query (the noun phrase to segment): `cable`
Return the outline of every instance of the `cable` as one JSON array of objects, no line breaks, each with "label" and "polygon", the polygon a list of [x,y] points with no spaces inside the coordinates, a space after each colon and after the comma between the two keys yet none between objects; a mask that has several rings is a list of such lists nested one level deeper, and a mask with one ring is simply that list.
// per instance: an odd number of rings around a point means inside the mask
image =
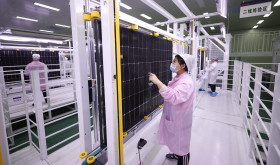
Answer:
[{"label": "cable", "polygon": [[139,157],[140,165],[142,165],[141,160],[140,151],[139,147],[138,149]]}]

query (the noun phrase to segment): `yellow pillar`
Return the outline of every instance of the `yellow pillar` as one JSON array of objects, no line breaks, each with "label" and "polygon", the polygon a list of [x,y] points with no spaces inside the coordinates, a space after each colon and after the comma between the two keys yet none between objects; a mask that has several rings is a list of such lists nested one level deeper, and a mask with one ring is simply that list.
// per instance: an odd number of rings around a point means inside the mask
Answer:
[{"label": "yellow pillar", "polygon": [[190,51],[190,55],[193,55],[193,51],[192,53],[193,47],[193,42],[194,44],[193,37],[193,30],[194,26],[193,28],[194,24],[192,20],[191,25],[191,40],[192,38],[191,42]]},{"label": "yellow pillar", "polygon": [[0,147],[0,165],[3,165],[2,155],[1,150],[1,145]]},{"label": "yellow pillar", "polygon": [[120,48],[120,35],[119,14],[119,10],[117,4],[117,0],[115,0],[115,14],[116,22],[115,26],[116,26],[115,30],[116,50],[116,56],[117,74],[117,80],[118,102],[119,120],[119,145],[120,161],[120,165],[123,165],[124,163],[123,143],[123,128],[122,103],[122,98],[121,73],[121,67]]}]

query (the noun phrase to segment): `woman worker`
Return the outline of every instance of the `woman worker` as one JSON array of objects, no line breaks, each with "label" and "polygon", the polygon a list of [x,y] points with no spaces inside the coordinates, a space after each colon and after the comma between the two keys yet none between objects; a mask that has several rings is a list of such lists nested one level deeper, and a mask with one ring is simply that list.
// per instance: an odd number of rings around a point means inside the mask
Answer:
[{"label": "woman worker", "polygon": [[170,66],[170,70],[174,73],[178,73],[168,84],[168,86],[164,85],[157,77],[154,73],[149,75],[149,80],[153,82],[159,89],[160,94],[164,99],[164,108],[161,119],[159,127],[158,138],[160,144],[168,146],[169,150],[175,154],[178,158],[178,165],[183,165],[188,164],[190,156],[189,149],[190,151],[190,144],[192,121],[193,104],[194,96],[194,87],[192,79],[188,74],[188,68],[186,64],[188,64],[187,59],[187,55],[176,55],[173,61]]}]

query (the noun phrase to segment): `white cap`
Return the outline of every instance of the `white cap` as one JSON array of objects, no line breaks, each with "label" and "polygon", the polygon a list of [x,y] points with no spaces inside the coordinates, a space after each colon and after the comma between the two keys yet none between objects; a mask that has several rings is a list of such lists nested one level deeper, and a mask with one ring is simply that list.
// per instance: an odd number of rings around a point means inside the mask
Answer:
[{"label": "white cap", "polygon": [[184,60],[187,66],[189,72],[191,70],[194,63],[194,59],[195,60],[193,56],[186,54],[176,54],[178,55]]},{"label": "white cap", "polygon": [[38,54],[33,54],[32,56],[33,60],[39,60],[40,59],[40,55]]},{"label": "white cap", "polygon": [[218,61],[218,57],[214,56],[211,58],[216,61]]}]

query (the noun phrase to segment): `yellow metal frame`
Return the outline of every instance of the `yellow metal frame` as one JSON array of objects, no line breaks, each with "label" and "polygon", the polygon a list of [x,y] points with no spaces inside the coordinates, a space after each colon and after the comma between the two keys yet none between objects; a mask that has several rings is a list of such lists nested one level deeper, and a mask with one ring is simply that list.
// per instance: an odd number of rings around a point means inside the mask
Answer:
[{"label": "yellow metal frame", "polygon": [[0,165],[3,165],[2,155],[1,150],[1,146],[0,148]]},{"label": "yellow metal frame", "polygon": [[202,48],[198,48],[199,50],[204,51],[206,51]]},{"label": "yellow metal frame", "polygon": [[84,13],[83,16],[83,20],[86,21],[91,21],[91,17],[90,13]]},{"label": "yellow metal frame", "polygon": [[91,18],[95,19],[99,19],[100,18],[99,13],[98,11],[91,11],[91,15],[90,13]]},{"label": "yellow metal frame", "polygon": [[116,22],[115,27],[115,32],[116,52],[116,56],[117,74],[117,91],[118,103],[119,121],[119,145],[120,161],[120,165],[123,165],[124,163],[123,143],[123,127],[122,108],[122,97],[121,78],[121,65],[120,46],[120,33],[119,16],[119,12],[117,4],[117,0],[115,0],[115,18]]},{"label": "yellow metal frame", "polygon": [[133,29],[132,27],[133,30],[138,30],[139,29],[138,25],[133,25]]}]

